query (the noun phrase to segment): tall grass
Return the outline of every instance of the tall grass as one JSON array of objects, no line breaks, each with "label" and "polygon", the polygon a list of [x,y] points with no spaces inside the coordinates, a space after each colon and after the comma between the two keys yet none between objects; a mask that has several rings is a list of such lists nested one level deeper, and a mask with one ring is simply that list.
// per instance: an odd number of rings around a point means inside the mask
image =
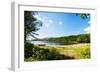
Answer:
[{"label": "tall grass", "polygon": [[75,44],[77,45],[72,45],[64,47],[60,47],[46,46],[34,46],[33,51],[33,55],[31,57],[27,58],[25,58],[25,61],[29,62],[30,61],[38,61],[53,60],[62,60],[67,59],[65,60],[70,59],[89,59],[90,57],[90,44],[84,44],[86,45],[82,44],[81,45],[79,44]]}]

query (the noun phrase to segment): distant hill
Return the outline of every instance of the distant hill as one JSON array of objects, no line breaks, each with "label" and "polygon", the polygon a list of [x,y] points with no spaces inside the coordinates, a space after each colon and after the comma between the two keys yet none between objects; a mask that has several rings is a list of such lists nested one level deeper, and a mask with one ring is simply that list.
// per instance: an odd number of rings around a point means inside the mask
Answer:
[{"label": "distant hill", "polygon": [[68,36],[56,37],[47,38],[39,39],[34,39],[34,41],[46,41],[59,42],[66,44],[71,44],[84,43],[90,43],[90,34],[80,34],[78,35],[72,35]]}]

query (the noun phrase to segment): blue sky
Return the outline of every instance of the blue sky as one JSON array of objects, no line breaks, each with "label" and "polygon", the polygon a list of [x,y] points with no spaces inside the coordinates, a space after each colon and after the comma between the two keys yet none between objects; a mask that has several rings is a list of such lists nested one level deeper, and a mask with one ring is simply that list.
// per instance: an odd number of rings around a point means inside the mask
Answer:
[{"label": "blue sky", "polygon": [[37,19],[42,21],[43,23],[42,27],[39,28],[41,29],[36,32],[37,33],[40,35],[36,37],[40,38],[53,37],[58,37],[72,35],[83,34],[91,32],[90,31],[90,17],[88,17],[88,18],[84,20],[79,17],[81,16],[76,16],[76,13],[63,13],[57,12],[59,13],[55,12],[38,12],[38,14],[34,16],[37,18]]}]

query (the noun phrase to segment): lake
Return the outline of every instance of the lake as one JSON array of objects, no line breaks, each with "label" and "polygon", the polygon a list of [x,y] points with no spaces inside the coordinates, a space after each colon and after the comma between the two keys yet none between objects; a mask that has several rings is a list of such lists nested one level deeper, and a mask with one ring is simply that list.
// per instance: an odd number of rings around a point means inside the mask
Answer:
[{"label": "lake", "polygon": [[31,41],[31,43],[35,44],[33,45],[38,45],[43,44],[47,46],[58,46],[56,45],[60,46],[58,45],[64,45],[64,43],[58,42],[45,41]]}]

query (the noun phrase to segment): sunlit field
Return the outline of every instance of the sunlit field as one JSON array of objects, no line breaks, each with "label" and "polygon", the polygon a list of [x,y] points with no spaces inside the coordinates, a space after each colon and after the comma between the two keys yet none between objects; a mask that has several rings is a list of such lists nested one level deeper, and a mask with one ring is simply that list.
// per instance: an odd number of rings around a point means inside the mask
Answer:
[{"label": "sunlit field", "polygon": [[59,46],[52,46],[54,47],[50,46],[40,46],[40,48],[43,48],[51,50],[55,49],[57,52],[63,55],[72,57],[76,59],[86,59],[90,58],[90,44],[75,44],[73,45]]},{"label": "sunlit field", "polygon": [[77,59],[90,59],[90,44],[84,43],[86,44],[76,44],[72,45],[58,46],[35,46],[35,49],[37,47],[38,48],[37,52],[34,48],[33,50],[34,54],[33,53],[32,57],[30,57],[24,60],[27,61],[35,61],[39,60],[37,61],[48,60],[55,60],[60,59],[58,60],[68,59],[72,60]]}]

